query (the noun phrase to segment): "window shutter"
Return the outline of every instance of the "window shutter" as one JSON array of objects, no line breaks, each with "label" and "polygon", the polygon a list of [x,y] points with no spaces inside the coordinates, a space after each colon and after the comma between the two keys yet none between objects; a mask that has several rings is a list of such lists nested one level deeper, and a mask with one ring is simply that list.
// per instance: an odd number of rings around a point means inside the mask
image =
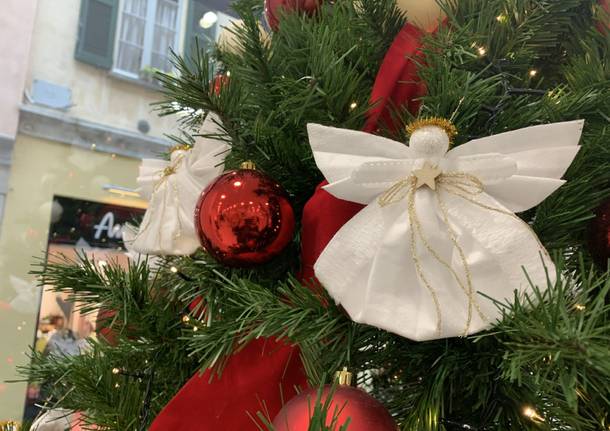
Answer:
[{"label": "window shutter", "polygon": [[111,69],[113,61],[113,55],[119,0],[81,0],[81,6],[78,33],[78,38],[76,47],[75,58],[83,62],[106,69]]},{"label": "window shutter", "polygon": [[209,48],[210,40],[214,40],[215,32],[215,25],[208,29],[204,29],[199,25],[199,21],[206,12],[211,11],[216,11],[213,6],[220,6],[215,4],[220,2],[212,2],[204,0],[188,0],[188,12],[186,34],[185,32],[184,53],[186,57],[191,57],[196,46],[195,39],[198,39],[200,49],[204,49]]}]

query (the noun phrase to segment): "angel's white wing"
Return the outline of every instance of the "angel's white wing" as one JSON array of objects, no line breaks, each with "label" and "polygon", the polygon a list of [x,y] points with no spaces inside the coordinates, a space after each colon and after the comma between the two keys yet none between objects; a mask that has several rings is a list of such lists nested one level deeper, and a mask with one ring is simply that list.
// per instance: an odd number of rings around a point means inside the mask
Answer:
[{"label": "angel's white wing", "polygon": [[149,158],[151,159],[143,159],[139,169],[139,173],[136,180],[139,187],[138,190],[144,199],[151,200],[155,185],[162,177],[164,169],[169,166],[169,162],[165,160]]},{"label": "angel's white wing", "polygon": [[[314,156],[317,165],[329,183],[324,189],[340,199],[366,204],[388,188],[387,182],[381,180],[378,184],[369,183],[362,187],[365,182],[361,177],[356,181],[354,176],[357,171],[364,168],[372,174],[382,172],[389,172],[388,168],[412,158],[412,151],[405,145],[396,141],[359,131],[329,127],[316,124],[307,124],[309,140]],[[405,169],[400,169],[401,176],[405,176]]]},{"label": "angel's white wing", "polygon": [[188,169],[191,174],[199,178],[204,177],[211,177],[208,182],[223,172],[224,168],[224,160],[230,151],[230,147],[229,143],[221,139],[214,137],[214,135],[221,136],[223,133],[219,125],[220,121],[213,113],[209,113],[202,125],[199,133],[202,135],[195,138],[195,142],[192,149],[189,154],[187,159]]},{"label": "angel's white wing", "polygon": [[485,191],[513,212],[522,212],[540,203],[564,183],[561,178],[572,162],[579,150],[578,144],[584,124],[584,120],[577,120],[529,127],[474,140],[453,149],[447,153],[447,159],[457,159],[481,154],[496,153],[506,156],[515,161],[517,168],[515,174],[504,180],[491,184],[486,184]]}]

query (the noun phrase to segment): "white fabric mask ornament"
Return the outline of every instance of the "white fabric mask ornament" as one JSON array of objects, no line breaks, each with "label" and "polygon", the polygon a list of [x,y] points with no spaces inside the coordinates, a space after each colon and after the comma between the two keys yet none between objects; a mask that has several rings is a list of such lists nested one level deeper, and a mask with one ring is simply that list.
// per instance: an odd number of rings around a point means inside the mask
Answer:
[{"label": "white fabric mask ornament", "polygon": [[[150,202],[138,231],[130,247],[131,250],[144,254],[167,255],[189,255],[195,252],[200,245],[194,226],[194,212],[197,201],[203,189],[224,170],[224,160],[230,148],[229,144],[219,139],[201,137],[197,137],[192,148],[178,147],[173,150],[169,161],[157,159],[144,159],[141,164],[137,181],[140,186],[140,191]],[[218,135],[223,134],[209,113],[202,126],[200,133],[207,135]]]},{"label": "white fabric mask ornament", "polygon": [[354,321],[375,326],[417,341],[467,335],[489,328],[503,313],[490,297],[499,302],[512,301],[516,289],[521,295],[532,290],[524,272],[541,291],[547,289],[547,274],[553,284],[555,271],[552,260],[530,227],[515,215],[540,203],[565,182],[560,179],[577,154],[584,121],[575,121],[535,126],[474,140],[448,151],[455,128],[445,119],[426,119],[412,124],[409,145],[362,132],[308,124],[310,142],[317,165],[329,183],[324,189],[338,198],[367,205],[335,234],[318,259],[314,268],[317,277],[337,303],[342,305]]}]

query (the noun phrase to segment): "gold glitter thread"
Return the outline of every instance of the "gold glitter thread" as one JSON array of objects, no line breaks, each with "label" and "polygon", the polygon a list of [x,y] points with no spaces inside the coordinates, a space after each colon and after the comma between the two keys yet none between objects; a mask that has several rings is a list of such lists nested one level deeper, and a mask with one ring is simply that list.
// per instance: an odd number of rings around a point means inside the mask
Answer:
[{"label": "gold glitter thread", "polygon": [[[467,336],[472,320],[472,312],[473,304],[476,309],[479,316],[482,320],[487,320],[480,308],[474,297],[469,267],[465,258],[465,254],[457,242],[457,240],[452,238],[452,242],[457,249],[459,254],[464,257],[463,264],[468,286],[467,288],[461,278],[448,262],[445,261],[428,242],[423,232],[419,218],[415,217],[411,223],[412,229],[415,228],[422,242],[430,254],[451,274],[460,288],[464,293],[468,299],[468,311],[466,323],[462,335],[463,336]],[[451,236],[452,229],[447,219],[445,226]]]},{"label": "gold glitter thread", "polygon": [[[469,314],[467,326],[464,335],[466,335],[470,327],[472,310],[472,306],[474,305],[479,316],[484,321],[488,321],[489,319],[481,310],[478,302],[474,296],[474,292],[471,274],[464,251],[459,244],[457,240],[457,235],[449,221],[448,211],[444,201],[441,198],[440,191],[437,190],[435,194],[440,209],[443,216],[443,220],[454,246],[458,251],[466,277],[466,282],[468,289],[464,289],[469,301]],[[478,192],[482,192],[483,190],[482,184],[475,176],[465,176],[465,178],[473,182],[477,188]],[[443,177],[438,181],[441,186],[443,185]],[[444,177],[446,178],[451,178],[453,174],[449,174]],[[457,276],[451,267],[451,270],[456,278]]]},{"label": "gold glitter thread", "polygon": [[457,136],[458,132],[454,124],[450,121],[446,119],[438,117],[430,117],[426,118],[421,118],[416,120],[412,122],[406,127],[406,131],[408,135],[412,135],[415,131],[421,128],[429,126],[434,126],[442,128],[447,134],[449,138],[450,142],[453,142],[454,137]]},{"label": "gold glitter thread", "polygon": [[173,146],[170,150],[170,154],[176,151],[187,151],[191,149],[192,148],[190,145],[186,144],[180,144]]},{"label": "gold glitter thread", "polygon": [[417,217],[415,206],[416,178],[411,176],[411,187],[408,196],[408,215],[411,228],[409,229],[410,233],[410,245],[412,258],[418,275],[431,295],[435,306],[437,317],[436,330],[439,337],[442,335],[442,313],[437,293],[426,278],[417,254],[417,247],[415,233],[413,226]]},{"label": "gold glitter thread", "polygon": [[[394,184],[380,196],[379,203],[381,207],[398,202],[408,196],[408,204],[410,228],[411,251],[417,273],[424,285],[430,293],[433,299],[437,313],[437,332],[441,335],[442,319],[442,313],[436,292],[429,282],[425,275],[418,257],[415,235],[415,231],[427,250],[438,262],[450,272],[458,285],[468,299],[468,312],[463,337],[468,334],[472,322],[473,306],[481,320],[489,320],[484,314],[475,298],[471,272],[464,252],[457,240],[457,235],[449,223],[447,208],[441,198],[439,190],[434,191],[443,216],[442,220],[448,232],[453,245],[458,251],[466,279],[465,283],[449,263],[444,260],[428,242],[423,232],[415,207],[415,193],[417,189],[417,178],[412,175]],[[468,174],[456,172],[442,175],[438,177],[438,186],[452,186],[456,189],[468,195],[474,195],[483,192],[483,185],[478,178]],[[451,194],[451,190],[446,190]]]},{"label": "gold glitter thread", "polygon": [[[416,227],[421,240],[424,244],[426,248],[439,263],[449,271],[460,288],[464,293],[468,299],[468,309],[467,318],[462,336],[467,336],[472,320],[472,311],[474,299],[472,292],[473,291],[471,282],[467,288],[464,283],[456,271],[452,268],[450,264],[443,259],[432,247],[426,239],[423,233],[419,220],[416,220]],[[464,259],[464,271],[467,275],[467,280],[471,279],[468,275],[470,274],[468,266]],[[457,242],[452,242],[462,256],[464,255],[463,251]],[[475,304],[479,316],[483,321],[485,319],[477,303]],[[451,229],[447,223],[446,225],[447,230]]]},{"label": "gold glitter thread", "polygon": [[162,176],[163,178],[167,177],[176,173],[176,167],[174,166],[167,166],[163,171]]},{"label": "gold glitter thread", "polygon": [[384,207],[391,204],[399,202],[403,199],[410,193],[410,189],[408,187],[414,177],[409,177],[399,181],[393,185],[380,196],[378,201],[380,206]]}]

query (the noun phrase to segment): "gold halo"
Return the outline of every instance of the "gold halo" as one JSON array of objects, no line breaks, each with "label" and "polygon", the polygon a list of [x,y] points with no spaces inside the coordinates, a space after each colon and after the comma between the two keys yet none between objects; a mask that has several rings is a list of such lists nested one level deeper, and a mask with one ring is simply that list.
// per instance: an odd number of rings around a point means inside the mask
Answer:
[{"label": "gold halo", "polygon": [[430,126],[434,126],[442,128],[447,134],[449,138],[450,142],[452,142],[454,138],[458,133],[457,129],[454,124],[450,121],[446,119],[438,117],[429,117],[427,118],[420,118],[412,122],[406,127],[406,131],[408,135],[412,135],[415,131],[423,127]]}]

